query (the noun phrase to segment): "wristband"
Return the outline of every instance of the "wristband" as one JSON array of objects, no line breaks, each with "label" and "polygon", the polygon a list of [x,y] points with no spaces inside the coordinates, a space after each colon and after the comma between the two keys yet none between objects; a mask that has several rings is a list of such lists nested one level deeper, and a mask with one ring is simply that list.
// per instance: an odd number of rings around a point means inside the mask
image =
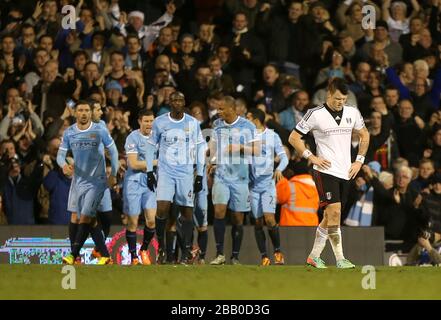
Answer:
[{"label": "wristband", "polygon": [[303,152],[302,156],[303,158],[308,159],[312,154],[313,153],[309,150],[307,149]]},{"label": "wristband", "polygon": [[356,160],[354,161],[359,162],[363,164],[365,160],[365,157],[362,155],[357,155],[356,158]]}]

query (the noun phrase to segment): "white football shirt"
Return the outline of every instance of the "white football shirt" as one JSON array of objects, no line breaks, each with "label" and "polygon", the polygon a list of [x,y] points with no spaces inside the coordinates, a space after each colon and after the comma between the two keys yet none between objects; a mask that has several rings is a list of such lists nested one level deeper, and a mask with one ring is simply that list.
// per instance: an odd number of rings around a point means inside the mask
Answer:
[{"label": "white football shirt", "polygon": [[340,112],[334,112],[325,105],[310,109],[296,126],[296,131],[303,135],[311,131],[314,137],[317,148],[317,156],[325,159],[331,162],[331,166],[328,170],[319,169],[315,164],[313,169],[342,179],[349,180],[349,172],[351,164],[351,141],[353,129],[359,130],[365,127],[363,119],[358,109],[354,107],[345,105]]}]

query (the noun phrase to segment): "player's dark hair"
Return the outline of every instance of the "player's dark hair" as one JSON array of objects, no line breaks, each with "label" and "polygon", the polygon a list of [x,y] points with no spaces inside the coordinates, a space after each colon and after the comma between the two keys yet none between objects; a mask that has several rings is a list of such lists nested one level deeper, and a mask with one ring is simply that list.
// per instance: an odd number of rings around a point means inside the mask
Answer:
[{"label": "player's dark hair", "polygon": [[340,78],[333,78],[328,85],[328,91],[332,94],[333,94],[337,91],[340,91],[343,95],[347,95],[349,91],[347,83],[344,79]]},{"label": "player's dark hair", "polygon": [[154,112],[151,110],[147,109],[143,109],[139,111],[138,115],[138,119],[140,120],[145,116],[154,116]]},{"label": "player's dark hair", "polygon": [[80,105],[88,105],[92,112],[93,107],[92,109],[92,105],[90,101],[86,100],[80,100],[75,104],[75,108],[76,108]]},{"label": "player's dark hair", "polygon": [[254,120],[255,119],[259,120],[261,124],[264,124],[265,122],[265,114],[262,110],[255,108],[248,110],[248,114],[249,112]]}]

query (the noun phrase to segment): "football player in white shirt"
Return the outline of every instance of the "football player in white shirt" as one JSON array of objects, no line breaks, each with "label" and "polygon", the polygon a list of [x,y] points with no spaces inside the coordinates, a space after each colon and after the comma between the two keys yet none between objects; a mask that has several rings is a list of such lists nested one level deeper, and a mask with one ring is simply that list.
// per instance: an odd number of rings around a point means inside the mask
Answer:
[{"label": "football player in white shirt", "polygon": [[[317,229],[314,246],[307,260],[307,264],[317,268],[326,268],[325,264],[320,255],[326,244],[326,239],[330,240],[337,263],[337,268],[354,268],[355,266],[348,260],[343,255],[340,221],[342,206],[346,199],[349,186],[349,180],[355,177],[363,164],[365,155],[368,149],[369,141],[369,134],[359,110],[354,107],[345,105],[348,94],[348,88],[346,82],[339,78],[333,78],[328,85],[327,99],[324,105],[309,110],[290,135],[289,141],[296,151],[313,164],[313,174],[320,197],[321,206],[325,208],[324,217]],[[317,147],[317,155],[313,155],[306,147],[301,137],[312,131]],[[360,140],[358,154],[355,162],[351,163],[351,139],[353,133],[358,135]]]}]

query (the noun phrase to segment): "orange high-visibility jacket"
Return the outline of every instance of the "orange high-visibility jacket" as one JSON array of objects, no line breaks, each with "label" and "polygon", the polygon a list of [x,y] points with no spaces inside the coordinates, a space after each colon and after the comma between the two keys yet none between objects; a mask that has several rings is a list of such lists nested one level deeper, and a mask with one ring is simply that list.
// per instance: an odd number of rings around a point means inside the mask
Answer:
[{"label": "orange high-visibility jacket", "polygon": [[318,219],[317,211],[319,207],[319,195],[311,175],[307,174],[303,174],[292,177],[289,181],[285,178],[281,179],[276,186],[278,203],[281,204],[280,226],[317,226],[319,222]]}]

